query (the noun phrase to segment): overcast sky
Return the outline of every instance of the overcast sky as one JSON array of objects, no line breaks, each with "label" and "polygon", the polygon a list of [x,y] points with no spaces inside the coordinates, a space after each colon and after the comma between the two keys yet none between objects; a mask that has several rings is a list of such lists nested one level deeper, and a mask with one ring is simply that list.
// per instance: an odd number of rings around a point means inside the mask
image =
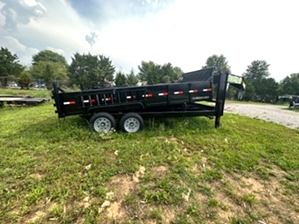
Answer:
[{"label": "overcast sky", "polygon": [[233,74],[242,75],[253,60],[266,60],[270,65],[271,77],[278,81],[293,73],[299,73],[299,39],[298,18],[299,0],[177,0],[0,0],[0,44],[19,56],[21,64],[30,65],[32,56],[42,50],[49,49],[61,54],[70,62],[74,53],[81,53],[102,54],[110,58],[117,70],[128,72],[133,68],[137,74],[141,60],[147,61],[151,60],[158,64],[171,63],[182,68],[184,72],[200,69],[205,63],[208,56],[224,54],[231,68]]}]

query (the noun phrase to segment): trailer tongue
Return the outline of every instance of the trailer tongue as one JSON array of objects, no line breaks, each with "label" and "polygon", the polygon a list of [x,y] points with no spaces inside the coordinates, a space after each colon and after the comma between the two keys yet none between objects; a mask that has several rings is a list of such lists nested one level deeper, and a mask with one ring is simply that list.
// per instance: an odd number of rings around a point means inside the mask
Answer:
[{"label": "trailer tongue", "polygon": [[[112,129],[116,129],[116,125],[119,124],[120,129],[126,132],[136,132],[143,129],[144,124],[142,119],[150,117],[200,116],[215,117],[215,127],[220,127],[220,119],[223,114],[228,78],[228,73],[224,72],[216,72],[215,67],[208,68],[183,74],[183,78],[182,82],[178,83],[161,84],[135,87],[120,87],[100,89],[83,90],[75,92],[66,92],[53,83],[53,98],[55,102],[56,112],[59,118],[75,115],[79,115],[89,120],[91,127],[98,132],[107,132]],[[216,100],[213,100],[213,93],[216,93]],[[212,101],[213,105],[206,104]]]}]

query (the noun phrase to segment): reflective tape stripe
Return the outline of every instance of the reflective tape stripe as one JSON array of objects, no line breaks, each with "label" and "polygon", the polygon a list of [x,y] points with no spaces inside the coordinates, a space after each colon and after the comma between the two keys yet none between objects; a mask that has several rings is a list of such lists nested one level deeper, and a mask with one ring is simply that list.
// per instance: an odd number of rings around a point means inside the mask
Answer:
[{"label": "reflective tape stripe", "polygon": [[[90,102],[89,100],[85,100],[82,102],[86,103]],[[93,103],[95,102],[95,99],[91,99],[92,104]]]},{"label": "reflective tape stripe", "polygon": [[174,92],[175,95],[179,95],[183,94],[183,91],[178,91]]},{"label": "reflective tape stripe", "polygon": [[136,99],[136,96],[134,95],[132,96],[127,96],[127,99],[133,99],[131,98]]},{"label": "reflective tape stripe", "polygon": [[208,89],[203,89],[204,92],[207,92],[213,90],[210,88],[206,88]]},{"label": "reflective tape stripe", "polygon": [[[107,101],[110,101],[112,99],[110,98],[106,98],[106,102]],[[105,99],[103,98],[102,99],[103,102]]]},{"label": "reflective tape stripe", "polygon": [[199,91],[195,89],[196,90],[189,90],[189,93],[197,93]]},{"label": "reflective tape stripe", "polygon": [[147,97],[148,98],[153,96],[153,94],[149,93],[151,94],[147,94],[141,96],[143,97]]},{"label": "reflective tape stripe", "polygon": [[167,96],[168,94],[168,92],[162,92],[164,93],[160,93],[157,95],[162,96]]},{"label": "reflective tape stripe", "polygon": [[67,105],[73,105],[77,103],[74,101],[67,101],[69,102],[65,102],[62,104]]}]

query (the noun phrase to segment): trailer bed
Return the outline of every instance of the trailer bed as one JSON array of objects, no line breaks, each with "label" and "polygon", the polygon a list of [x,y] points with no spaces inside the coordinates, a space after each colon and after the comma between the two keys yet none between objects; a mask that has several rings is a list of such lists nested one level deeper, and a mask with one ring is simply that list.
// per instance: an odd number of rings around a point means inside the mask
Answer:
[{"label": "trailer bed", "polygon": [[11,95],[0,95],[0,107],[2,107],[6,102],[8,105],[25,106],[38,105],[45,102],[47,102],[50,100],[47,98],[37,98],[30,96]]},{"label": "trailer bed", "polygon": [[[215,71],[215,68],[209,68],[183,74],[183,80],[179,83],[172,83],[133,87],[118,87],[112,88],[84,90],[73,92],[66,92],[53,83],[53,98],[55,102],[56,112],[60,119],[67,116],[78,115],[84,117],[89,120],[92,126],[95,127],[95,121],[101,121],[100,124],[103,125],[112,121],[112,126],[119,122],[122,127],[122,120],[130,115],[136,117],[130,120],[143,122],[142,119],[146,117],[153,117],[162,116],[166,117],[185,116],[202,116],[215,117],[215,127],[219,127],[220,123],[220,118],[223,114],[228,74],[224,72],[220,73]],[[200,103],[203,101],[213,102],[214,106],[209,106]],[[212,100],[214,92],[216,95],[216,100]],[[105,116],[98,119],[95,118],[102,115]],[[216,91],[212,92],[215,87]]]}]

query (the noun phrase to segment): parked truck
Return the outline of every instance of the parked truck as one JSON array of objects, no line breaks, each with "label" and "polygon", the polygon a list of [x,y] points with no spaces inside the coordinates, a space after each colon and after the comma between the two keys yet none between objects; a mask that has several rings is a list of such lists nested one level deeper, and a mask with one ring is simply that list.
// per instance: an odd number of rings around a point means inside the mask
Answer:
[{"label": "parked truck", "polygon": [[[205,116],[211,118],[215,118],[215,127],[220,127],[220,119],[223,114],[224,106],[229,74],[226,72],[219,72],[213,67],[183,74],[182,82],[130,87],[119,87],[83,90],[74,92],[66,92],[54,83],[53,83],[52,97],[55,101],[54,105],[59,118],[63,118],[69,116],[78,115],[88,120],[93,130],[99,132],[107,132],[118,127],[125,132],[136,132],[142,130],[144,126],[144,118],[161,117]],[[242,78],[240,79],[233,79],[230,83],[239,88],[244,90],[245,84]],[[215,99],[212,98],[215,94]]]}]

